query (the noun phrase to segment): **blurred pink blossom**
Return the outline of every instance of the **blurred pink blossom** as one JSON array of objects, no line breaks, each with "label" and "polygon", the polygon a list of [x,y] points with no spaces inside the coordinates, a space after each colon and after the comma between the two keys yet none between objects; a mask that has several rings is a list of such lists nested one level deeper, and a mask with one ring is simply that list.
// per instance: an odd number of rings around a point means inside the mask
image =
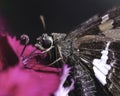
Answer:
[{"label": "blurred pink blossom", "polygon": [[65,63],[63,67],[63,72],[61,78],[60,79],[60,83],[57,89],[57,91],[55,91],[54,95],[57,96],[69,96],[68,93],[72,90],[74,89],[74,81],[75,80],[71,79],[72,82],[70,86],[65,88],[63,87],[65,86],[63,86],[66,80],[69,75],[70,71],[70,67],[68,67]]},{"label": "blurred pink blossom", "polygon": [[[22,60],[20,56],[20,54],[24,46],[19,43],[21,42],[14,37],[13,38],[7,34],[0,34],[0,96],[49,96],[54,93],[57,89],[59,85],[60,81],[60,75],[58,75],[59,70],[56,68],[49,67],[44,65],[45,64],[38,64],[35,60],[34,58],[29,61],[28,64],[30,63],[33,65],[34,65],[32,69],[28,69],[24,68]],[[27,56],[31,51],[35,49],[36,48],[31,45],[28,45],[26,48],[25,52],[24,52],[23,56]],[[43,70],[41,71],[36,71],[34,70]],[[45,63],[44,61],[43,63]],[[39,53],[39,50],[38,51]]]}]

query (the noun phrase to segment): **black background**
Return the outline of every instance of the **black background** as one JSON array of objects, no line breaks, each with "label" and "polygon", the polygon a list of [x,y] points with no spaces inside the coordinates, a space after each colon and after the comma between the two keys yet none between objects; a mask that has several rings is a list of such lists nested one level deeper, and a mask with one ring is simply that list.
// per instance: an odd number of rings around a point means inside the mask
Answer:
[{"label": "black background", "polygon": [[43,15],[45,19],[46,25],[47,33],[56,32],[68,32],[74,28],[76,26],[82,22],[86,20],[92,16],[98,13],[98,14],[107,10],[117,5],[120,5],[120,0],[33,0],[29,1],[25,0],[18,0],[14,1],[10,0],[0,0],[0,11],[3,16],[3,13],[5,18],[6,18],[9,23],[9,25],[8,25],[12,34],[14,34],[18,36],[24,33],[28,34],[33,40],[44,32],[41,22],[39,18],[40,15]]}]

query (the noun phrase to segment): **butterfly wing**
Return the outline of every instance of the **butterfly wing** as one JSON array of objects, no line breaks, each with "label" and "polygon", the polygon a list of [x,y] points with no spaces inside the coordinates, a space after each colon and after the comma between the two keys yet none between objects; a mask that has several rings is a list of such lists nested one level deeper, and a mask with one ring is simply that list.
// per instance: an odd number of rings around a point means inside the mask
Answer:
[{"label": "butterfly wing", "polygon": [[[69,58],[71,58],[67,61],[73,61],[74,65],[71,66],[77,67],[75,66],[79,65],[74,62],[79,62],[80,66],[84,66],[84,68],[82,67],[85,71],[85,69],[88,70],[88,74],[90,73],[95,81],[96,82],[98,83],[99,87],[103,88],[99,91],[104,91],[105,96],[109,96],[111,95],[115,96],[119,96],[120,92],[120,76],[119,78],[120,71],[120,67],[119,63],[120,59],[119,55],[120,51],[120,31],[119,27],[120,21],[120,7],[116,7],[111,10],[108,11],[101,17],[97,15],[96,15],[80,25],[74,30],[68,34],[65,40],[67,43],[64,43],[62,42],[65,49],[62,50],[66,50],[62,52],[65,56],[69,55]],[[84,72],[80,70],[82,69],[78,67],[77,68],[73,77],[78,77],[81,75],[80,72]],[[69,48],[67,47],[71,46],[70,54],[67,54],[67,55],[65,54]],[[82,82],[80,80],[76,82]],[[72,43],[69,44],[69,41],[70,42]],[[75,75],[78,74],[79,76]],[[75,60],[73,59],[74,57],[75,59]],[[99,89],[100,88],[96,89],[99,90]],[[78,73],[76,73],[77,72],[78,70]],[[95,95],[90,95],[93,96]]]}]

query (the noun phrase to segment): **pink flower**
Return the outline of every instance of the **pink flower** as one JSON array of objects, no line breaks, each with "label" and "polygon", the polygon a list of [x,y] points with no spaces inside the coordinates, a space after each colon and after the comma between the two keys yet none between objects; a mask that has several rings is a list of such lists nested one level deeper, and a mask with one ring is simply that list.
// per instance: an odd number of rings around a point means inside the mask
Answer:
[{"label": "pink flower", "polygon": [[56,96],[69,96],[68,93],[72,90],[74,89],[74,81],[75,80],[71,79],[72,82],[70,86],[65,88],[63,87],[65,86],[63,86],[66,80],[69,75],[70,71],[70,67],[68,67],[65,63],[63,67],[63,71],[62,75],[60,79],[60,83],[57,90],[54,94]]},{"label": "pink flower", "polygon": [[[21,42],[14,37],[13,38],[11,37],[7,34],[0,34],[0,96],[49,96],[54,93],[57,89],[59,85],[60,81],[60,77],[57,73],[61,70],[59,69],[46,66],[45,65],[46,62],[41,60],[42,63],[38,64],[34,58],[31,58],[31,59],[27,61],[27,67],[31,67],[28,65],[32,65],[31,69],[29,69],[25,68],[21,57],[20,56],[22,50],[24,46],[19,43]],[[36,48],[31,45],[28,45],[23,55],[23,57],[28,56],[30,53],[32,51]],[[40,53],[40,51],[38,49],[36,52]],[[41,53],[40,55],[42,56]],[[44,55],[43,57],[45,57]]]}]

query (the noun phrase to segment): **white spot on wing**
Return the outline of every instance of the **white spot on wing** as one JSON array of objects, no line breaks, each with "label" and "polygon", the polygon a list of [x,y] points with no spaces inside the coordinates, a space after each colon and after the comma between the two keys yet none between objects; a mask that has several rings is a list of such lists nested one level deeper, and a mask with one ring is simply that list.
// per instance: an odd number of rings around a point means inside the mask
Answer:
[{"label": "white spot on wing", "polygon": [[102,17],[102,22],[100,23],[105,23],[108,19],[109,21],[109,14],[107,14]]},{"label": "white spot on wing", "polygon": [[111,69],[111,65],[109,65],[107,64],[108,56],[108,51],[109,53],[108,49],[110,44],[110,40],[109,42],[107,42],[105,50],[101,51],[101,53],[102,55],[100,59],[94,59],[93,62],[94,67],[93,68],[95,75],[100,82],[104,85],[106,84],[106,75],[107,75],[109,70]]}]

